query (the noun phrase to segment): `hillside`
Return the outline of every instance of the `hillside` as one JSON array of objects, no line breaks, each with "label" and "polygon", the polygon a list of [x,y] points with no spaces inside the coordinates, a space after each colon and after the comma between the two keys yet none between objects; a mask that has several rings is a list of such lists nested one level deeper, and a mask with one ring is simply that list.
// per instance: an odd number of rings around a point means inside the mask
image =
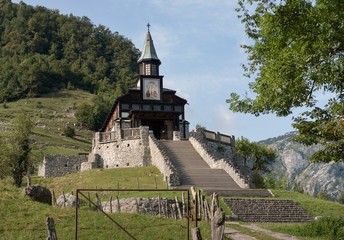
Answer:
[{"label": "hillside", "polygon": [[320,193],[325,193],[329,199],[339,201],[344,195],[344,162],[336,163],[310,163],[309,161],[310,157],[313,153],[321,148],[319,145],[315,145],[308,147],[305,146],[292,140],[296,133],[291,132],[281,136],[265,140],[260,142],[274,148],[278,151],[279,156],[275,163],[271,166],[271,170],[281,176],[287,176],[289,183],[289,188],[295,187],[296,185],[306,193],[315,197]]},{"label": "hillside", "polygon": [[137,80],[137,60],[139,56],[139,51],[130,40],[116,32],[112,32],[106,27],[101,25],[96,26],[86,17],[79,17],[71,15],[62,15],[56,10],[51,10],[40,6],[34,7],[21,2],[19,4],[13,3],[9,0],[1,0],[0,5],[0,102],[9,101],[27,97],[38,96],[45,93],[49,93],[66,88],[73,88],[82,89],[94,93],[107,93],[120,95],[129,87],[133,86]]},{"label": "hillside", "polygon": [[[19,114],[25,113],[31,119],[34,124],[34,128],[31,136],[34,144],[34,151],[41,159],[36,160],[42,160],[42,155],[51,154],[69,154],[88,153],[90,150],[93,132],[85,129],[81,127],[76,123],[76,119],[74,115],[79,105],[92,99],[93,95],[84,91],[78,90],[66,90],[64,91],[43,95],[39,98],[31,98],[21,99],[17,101],[0,104],[0,137],[11,136],[11,125],[15,117]],[[73,138],[69,138],[63,135],[63,130],[68,126],[73,127],[76,132],[76,136]]]}]

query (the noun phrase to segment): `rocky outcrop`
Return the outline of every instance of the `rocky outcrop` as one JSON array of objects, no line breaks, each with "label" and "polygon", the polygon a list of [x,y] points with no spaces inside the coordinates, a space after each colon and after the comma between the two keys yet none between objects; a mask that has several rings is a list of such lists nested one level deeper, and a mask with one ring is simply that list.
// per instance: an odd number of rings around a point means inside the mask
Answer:
[{"label": "rocky outcrop", "polygon": [[278,151],[279,156],[273,165],[270,166],[270,170],[280,177],[285,176],[289,182],[288,184],[290,189],[296,184],[308,194],[313,196],[317,196],[319,192],[323,192],[332,200],[338,201],[344,193],[344,163],[310,163],[309,160],[312,154],[322,147],[318,145],[307,147],[292,140],[296,133],[292,132],[278,137],[269,139],[259,142],[274,148]]},{"label": "rocky outcrop", "polygon": [[[59,196],[56,201],[56,205],[60,207],[74,208],[76,205],[76,196],[75,196],[71,194],[64,194],[60,196]],[[81,200],[79,198],[79,204],[81,204]]]},{"label": "rocky outcrop", "polygon": [[52,195],[49,189],[46,188],[41,186],[28,186],[23,190],[23,194],[30,197],[32,200],[40,202],[49,204],[50,206],[52,203]]}]

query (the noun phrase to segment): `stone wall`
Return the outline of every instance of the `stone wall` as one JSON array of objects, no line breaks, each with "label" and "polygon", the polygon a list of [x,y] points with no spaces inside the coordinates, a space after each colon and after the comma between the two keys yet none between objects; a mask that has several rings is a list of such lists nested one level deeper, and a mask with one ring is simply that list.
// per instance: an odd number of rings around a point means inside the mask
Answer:
[{"label": "stone wall", "polygon": [[62,176],[67,174],[79,172],[81,168],[81,164],[88,161],[88,156],[86,155],[49,155],[44,157],[43,161],[40,165],[38,171],[38,176],[47,177],[53,177]]},{"label": "stone wall", "polygon": [[181,185],[180,184],[180,177],[176,169],[173,165],[168,156],[161,145],[159,143],[154,136],[152,132],[149,135],[149,143],[151,158],[151,164],[157,167],[159,170],[164,176],[165,180],[170,187],[177,186]]},{"label": "stone wall", "polygon": [[236,162],[237,160],[235,152],[235,147],[230,144],[224,143],[220,141],[215,141],[207,139],[203,129],[199,128],[190,133],[190,137],[189,140],[195,149],[207,163],[211,168],[222,169],[226,171],[241,188],[249,188],[249,180],[246,175],[242,174],[243,170],[239,168],[239,164]]},{"label": "stone wall", "polygon": [[[105,133],[100,134],[96,133],[96,140],[93,147],[90,158],[90,162],[94,162],[93,156],[97,156],[98,167],[103,168],[131,167],[136,166],[147,166],[150,162],[150,153],[148,143],[148,130],[147,126],[135,129],[129,129],[125,131],[122,131],[120,135],[116,134],[115,132]],[[86,170],[86,167],[81,170]]]},{"label": "stone wall", "polygon": [[161,198],[128,198],[124,199],[120,199],[106,202],[102,202],[102,211],[109,213],[140,213],[154,215],[158,215],[166,217],[170,217],[177,218],[178,213],[177,208],[177,204],[181,207],[183,203],[177,202],[173,199]]}]

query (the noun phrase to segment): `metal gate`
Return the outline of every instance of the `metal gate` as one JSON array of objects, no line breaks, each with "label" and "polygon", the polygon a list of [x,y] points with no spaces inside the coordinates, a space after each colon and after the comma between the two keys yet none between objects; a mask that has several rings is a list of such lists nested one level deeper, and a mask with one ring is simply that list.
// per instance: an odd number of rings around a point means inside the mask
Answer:
[{"label": "metal gate", "polygon": [[[187,219],[186,234],[186,239],[190,240],[189,239],[190,231],[190,219],[192,220],[191,208],[190,201],[190,193],[188,189],[166,189],[162,190],[156,189],[76,189],[76,196],[75,219],[75,240],[79,240],[78,230],[79,232],[79,216],[80,206],[79,201],[82,197],[87,200],[89,204],[96,208],[99,212],[108,218],[113,224],[117,226],[119,230],[125,233],[128,237],[128,239],[138,239],[130,233],[128,229],[124,226],[114,219],[114,215],[109,214],[103,210],[99,203],[92,201],[89,194],[91,192],[96,192],[96,197],[98,192],[118,192],[116,193],[123,192],[182,192],[186,193],[187,197],[186,204],[186,213],[183,217]],[[196,219],[196,227],[197,225],[197,204],[195,213]]]}]

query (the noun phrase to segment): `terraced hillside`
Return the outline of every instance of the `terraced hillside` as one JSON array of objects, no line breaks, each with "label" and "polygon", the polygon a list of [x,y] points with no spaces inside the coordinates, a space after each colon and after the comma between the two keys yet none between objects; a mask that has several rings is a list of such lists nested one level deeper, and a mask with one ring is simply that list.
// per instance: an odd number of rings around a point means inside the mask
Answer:
[{"label": "terraced hillside", "polygon": [[[43,154],[77,154],[81,152],[89,152],[93,133],[77,125],[74,115],[77,108],[81,103],[90,101],[93,95],[83,91],[77,90],[67,90],[59,92],[45,95],[39,98],[29,98],[23,99],[13,102],[0,103],[0,137],[7,137],[11,135],[11,126],[15,117],[19,114],[23,113],[30,117],[34,124],[32,139],[35,143],[35,150]],[[68,126],[75,128],[76,136],[73,138],[69,138],[63,135],[63,130]]]}]

